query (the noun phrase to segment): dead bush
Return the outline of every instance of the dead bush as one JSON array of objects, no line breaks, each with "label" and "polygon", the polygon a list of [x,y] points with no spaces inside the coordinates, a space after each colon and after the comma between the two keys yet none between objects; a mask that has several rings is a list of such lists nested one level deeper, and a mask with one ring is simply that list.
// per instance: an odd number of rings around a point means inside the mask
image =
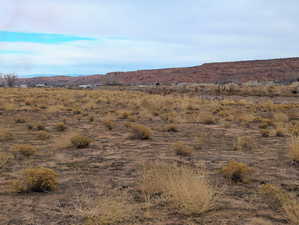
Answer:
[{"label": "dead bush", "polygon": [[299,138],[297,137],[291,137],[291,139],[289,141],[289,150],[288,154],[290,158],[294,161],[299,162]]},{"label": "dead bush", "polygon": [[8,141],[13,140],[13,136],[11,132],[5,129],[1,129],[3,130],[0,130],[0,141]]},{"label": "dead bush", "polygon": [[34,146],[27,144],[19,144],[21,145],[16,145],[13,147],[13,151],[16,153],[18,153],[22,155],[22,156],[29,157],[37,153],[38,149]]},{"label": "dead bush", "polygon": [[72,136],[71,141],[72,145],[76,147],[77,148],[87,148],[90,144],[92,140],[89,137],[78,135],[73,137]]},{"label": "dead bush", "polygon": [[175,208],[180,212],[187,215],[194,214],[200,214],[212,208],[214,204],[216,191],[208,182],[206,177],[203,171],[198,171],[189,167],[172,165],[160,163],[152,163],[144,166],[140,183],[140,187],[144,194],[146,199],[149,199],[155,196],[159,195],[167,201],[169,205]]},{"label": "dead bush", "polygon": [[173,149],[177,155],[184,156],[190,156],[192,154],[193,150],[194,149],[190,146],[189,146],[182,142],[176,142],[173,146],[172,145]]},{"label": "dead bush", "polygon": [[255,141],[251,138],[247,136],[238,136],[235,140],[233,145],[233,149],[237,151],[251,151],[255,149],[256,147]]},{"label": "dead bush", "polygon": [[51,169],[42,167],[37,167],[39,168],[35,168],[25,169],[23,172],[21,177],[15,181],[13,183],[13,189],[17,192],[47,192],[52,191],[56,189],[58,184],[57,177],[58,179],[58,174]]},{"label": "dead bush", "polygon": [[131,124],[130,126],[131,132],[132,130],[131,138],[136,139],[144,140],[148,139],[152,136],[152,132],[151,129],[141,124]]},{"label": "dead bush", "polygon": [[234,161],[231,161],[221,169],[221,171],[224,176],[225,177],[235,182],[248,182],[250,178],[250,176],[253,172],[253,169],[247,166],[246,164]]},{"label": "dead bush", "polygon": [[61,132],[66,130],[66,126],[65,123],[61,122],[56,124],[55,125],[54,127],[56,131],[60,131]]}]

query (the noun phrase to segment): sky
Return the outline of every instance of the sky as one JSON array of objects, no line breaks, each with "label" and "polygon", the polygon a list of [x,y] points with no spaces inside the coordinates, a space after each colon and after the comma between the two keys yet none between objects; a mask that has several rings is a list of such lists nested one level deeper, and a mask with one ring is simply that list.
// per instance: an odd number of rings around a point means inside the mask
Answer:
[{"label": "sky", "polygon": [[299,56],[299,13],[299,0],[228,0],[224,1],[216,0],[150,0],[43,0],[1,0],[0,15],[0,73],[15,73],[21,76],[29,76],[41,74],[72,75],[103,74],[109,72],[160,68],[194,66],[209,62],[295,57]]}]

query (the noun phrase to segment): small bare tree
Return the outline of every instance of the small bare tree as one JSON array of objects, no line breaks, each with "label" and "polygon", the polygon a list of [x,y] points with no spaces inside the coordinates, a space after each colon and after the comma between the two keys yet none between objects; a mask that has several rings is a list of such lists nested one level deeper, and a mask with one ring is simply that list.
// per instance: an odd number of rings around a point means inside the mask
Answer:
[{"label": "small bare tree", "polygon": [[11,74],[4,74],[3,77],[4,81],[6,86],[10,87],[14,87],[16,84],[17,79],[17,75],[13,73],[9,73]]},{"label": "small bare tree", "polygon": [[3,75],[4,74],[0,73],[0,87],[3,86],[4,86],[4,80]]}]

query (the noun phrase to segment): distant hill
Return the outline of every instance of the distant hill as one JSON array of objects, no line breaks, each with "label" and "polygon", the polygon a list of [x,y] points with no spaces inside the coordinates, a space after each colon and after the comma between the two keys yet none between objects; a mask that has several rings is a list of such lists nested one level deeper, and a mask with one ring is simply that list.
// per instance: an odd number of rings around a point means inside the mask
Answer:
[{"label": "distant hill", "polygon": [[44,77],[28,78],[20,79],[21,83],[35,84],[37,83],[60,84],[67,84],[72,85],[94,83],[98,83],[115,82],[123,84],[150,84],[158,82],[163,84],[182,83],[218,83],[231,81],[235,82],[260,81],[282,81],[295,80],[299,78],[299,57],[294,58],[275,59],[267,60],[257,60],[233,62],[213,63],[207,63],[200,66],[177,68],[146,70],[141,70],[129,72],[116,72],[108,73],[105,75],[96,75],[75,77],[65,76]]}]

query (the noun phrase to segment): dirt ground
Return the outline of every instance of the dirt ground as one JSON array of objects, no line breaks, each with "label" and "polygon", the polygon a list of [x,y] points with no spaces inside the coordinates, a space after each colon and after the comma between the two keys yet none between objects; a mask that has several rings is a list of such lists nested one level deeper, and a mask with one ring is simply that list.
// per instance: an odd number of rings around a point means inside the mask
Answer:
[{"label": "dirt ground", "polygon": [[[200,96],[190,97],[182,94],[158,95],[139,92],[107,90],[21,89],[0,89],[0,152],[9,154],[9,158],[0,166],[0,225],[98,225],[102,224],[193,225],[197,224],[226,225],[256,224],[265,225],[270,224],[277,225],[295,223],[281,207],[276,207],[260,193],[261,185],[268,184],[276,185],[295,199],[299,193],[299,171],[295,160],[289,157],[289,143],[294,134],[299,116],[299,98],[293,97],[282,98],[258,97],[236,97],[226,96],[219,100],[206,100]],[[208,180],[217,192],[213,207],[202,213],[184,214],[169,205],[162,199],[143,200],[140,184],[143,164],[156,161],[202,169],[206,171]],[[20,177],[25,168],[43,167],[53,169],[59,176],[57,189],[47,192],[36,192],[18,193],[12,189],[12,182]],[[103,204],[104,208],[110,201],[101,201],[103,196],[119,196],[121,192],[129,196],[127,203],[136,209],[129,219],[115,222],[88,222],[86,213],[95,204]],[[222,174],[221,169],[231,161],[241,162],[254,169],[247,182],[235,182]],[[153,131],[148,139],[143,140],[132,138],[130,124],[139,123]],[[80,149],[66,143],[73,134],[80,134],[92,139],[90,146]],[[38,152],[28,157],[21,155],[13,150],[16,144],[28,144],[37,148]],[[180,142],[192,148],[192,154],[181,155],[173,150],[173,144]],[[235,150],[237,137],[248,137],[250,148]],[[63,123],[66,128],[63,132],[56,129],[57,123]],[[284,131],[284,135],[275,135],[278,127]],[[175,131],[169,131],[165,128],[169,125],[175,126]],[[44,140],[40,136],[41,132],[50,135]],[[201,137],[201,142],[197,143],[197,137]],[[261,130],[267,131],[264,136]],[[7,133],[12,137],[7,139]]]}]

